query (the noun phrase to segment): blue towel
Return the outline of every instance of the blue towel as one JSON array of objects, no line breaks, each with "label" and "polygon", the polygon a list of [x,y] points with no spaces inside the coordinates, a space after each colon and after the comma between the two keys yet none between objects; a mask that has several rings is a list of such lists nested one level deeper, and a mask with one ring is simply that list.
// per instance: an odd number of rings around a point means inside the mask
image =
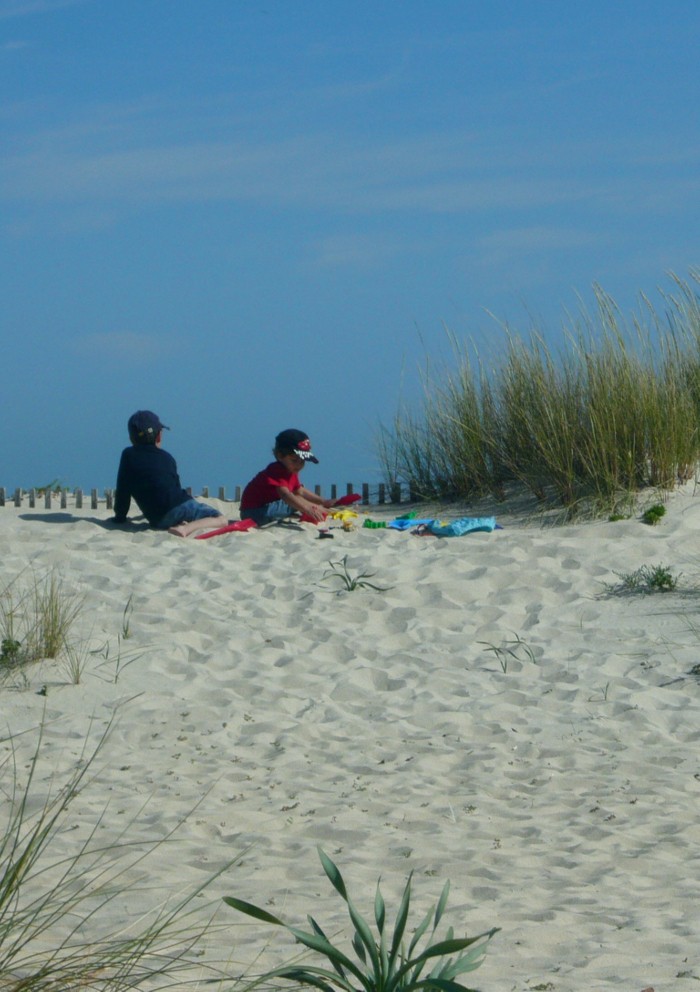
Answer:
[{"label": "blue towel", "polygon": [[492,532],[497,526],[496,521],[494,517],[465,517],[450,522],[446,524],[442,524],[438,521],[434,520],[429,523],[430,532],[436,536],[443,537],[460,536],[469,532],[482,531]]},{"label": "blue towel", "polygon": [[406,518],[400,517],[387,523],[387,527],[399,530],[407,530],[423,524],[429,525],[435,522],[433,518],[427,519]]}]

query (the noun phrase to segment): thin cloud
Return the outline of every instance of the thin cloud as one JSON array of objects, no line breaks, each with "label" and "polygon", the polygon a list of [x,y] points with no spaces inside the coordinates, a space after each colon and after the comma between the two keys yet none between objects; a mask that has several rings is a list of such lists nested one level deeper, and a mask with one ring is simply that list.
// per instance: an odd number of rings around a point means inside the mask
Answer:
[{"label": "thin cloud", "polygon": [[513,228],[495,231],[483,237],[479,242],[479,247],[496,251],[509,252],[566,250],[600,243],[600,233],[575,228],[532,226],[528,227]]},{"label": "thin cloud", "polygon": [[545,175],[534,165],[528,170],[502,168],[497,176],[489,166],[490,150],[459,137],[426,135],[400,141],[366,140],[360,146],[348,136],[330,138],[328,134],[295,136],[274,141],[235,140],[109,148],[94,147],[110,144],[110,134],[96,131],[91,142],[86,134],[34,138],[31,148],[6,158],[0,168],[5,195],[17,199],[71,202],[102,199],[111,204],[120,201],[187,200],[255,201],[288,206],[332,206],[343,212],[383,209],[446,212],[552,205],[600,196],[614,179],[586,179],[574,184],[568,178]]},{"label": "thin cloud", "polygon": [[[67,125],[16,135],[13,151],[0,162],[0,190],[13,205],[35,201],[56,206],[96,203],[113,212],[143,203],[192,202],[252,203],[295,209],[335,209],[338,213],[415,212],[449,215],[481,213],[491,209],[515,211],[575,206],[601,212],[625,212],[643,205],[651,211],[670,211],[682,205],[685,197],[698,195],[695,177],[664,179],[651,161],[647,167],[640,157],[634,178],[622,173],[607,143],[538,142],[514,153],[512,135],[496,128],[476,134],[454,131],[426,131],[403,137],[332,132],[285,134],[277,130],[275,139],[258,134],[223,108],[216,137],[211,139],[213,108],[178,107],[147,99],[141,103],[104,105]],[[646,140],[619,136],[629,161],[648,152]],[[189,142],[173,136],[191,134]]]},{"label": "thin cloud", "polygon": [[19,18],[36,14],[50,13],[55,10],[82,5],[92,2],[92,0],[0,0],[0,19]]},{"label": "thin cloud", "polygon": [[385,236],[350,234],[338,234],[322,239],[312,246],[311,259],[314,266],[322,268],[373,268],[389,259],[419,250],[424,251],[426,246],[419,244],[409,244],[403,239],[389,238]]},{"label": "thin cloud", "polygon": [[[130,332],[106,332],[89,334],[72,339],[69,343],[71,350],[85,357],[113,360],[144,361],[157,359],[166,347],[166,340],[157,335],[141,334]],[[168,340],[167,347],[172,347],[174,341]]]}]

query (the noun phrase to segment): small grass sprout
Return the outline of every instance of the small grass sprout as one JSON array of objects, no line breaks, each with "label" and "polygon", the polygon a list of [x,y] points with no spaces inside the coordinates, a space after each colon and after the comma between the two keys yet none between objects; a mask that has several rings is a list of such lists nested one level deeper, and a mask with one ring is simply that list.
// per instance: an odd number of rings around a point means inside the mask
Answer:
[{"label": "small grass sprout", "polygon": [[650,526],[655,526],[666,513],[666,509],[664,505],[660,504],[654,504],[645,510],[642,516],[642,522]]},{"label": "small grass sprout", "polygon": [[498,660],[504,674],[507,672],[509,660],[521,661],[524,659],[536,664],[534,653],[527,643],[517,633],[513,632],[513,640],[502,639],[500,646],[483,641],[476,642],[485,646],[485,650],[494,654]]},{"label": "small grass sprout", "polygon": [[75,685],[80,684],[88,662],[90,655],[94,653],[90,649],[88,640],[74,643],[66,643],[63,655],[63,669],[70,682]]},{"label": "small grass sprout", "polygon": [[360,589],[364,589],[368,588],[377,591],[387,591],[389,587],[381,587],[367,580],[373,577],[375,573],[363,572],[353,576],[349,571],[347,562],[348,556],[346,555],[338,561],[329,561],[330,568],[323,575],[322,580],[331,579],[338,579],[346,591],[350,592]]},{"label": "small grass sprout", "polygon": [[131,634],[131,618],[133,611],[133,594],[130,594],[126,603],[122,616],[122,637],[127,640]]},{"label": "small grass sprout", "polygon": [[670,567],[662,564],[655,565],[643,565],[634,571],[627,573],[615,572],[620,582],[606,587],[609,594],[625,595],[661,593],[675,591],[681,576],[674,575]]},{"label": "small grass sprout", "polygon": [[598,691],[599,691],[600,695],[599,697],[593,696],[588,697],[588,702],[608,702],[608,695],[610,687],[610,682],[606,682],[605,686],[601,686]]},{"label": "small grass sprout", "polygon": [[[323,868],[333,887],[345,902],[354,931],[351,944],[354,958],[331,942],[315,919],[308,915],[309,931],[289,925],[265,910],[235,897],[224,897],[224,902],[236,910],[263,922],[284,928],[301,944],[325,958],[327,967],[294,963],[272,970],[263,977],[263,981],[280,978],[328,992],[409,992],[422,989],[438,992],[473,992],[455,978],[479,967],[483,960],[488,943],[498,928],[470,937],[455,938],[451,927],[443,939],[432,941],[446,908],[450,882],[445,883],[437,904],[425,916],[410,936],[410,942],[406,946],[412,874],[408,878],[392,930],[387,924],[385,904],[378,883],[374,899],[374,929],[359,912],[348,894],[343,877],[334,862],[319,848],[319,854]],[[429,937],[421,950],[418,945],[427,931]]]},{"label": "small grass sprout", "polygon": [[125,668],[142,657],[143,652],[136,650],[125,653],[122,650],[122,636],[119,632],[117,635],[117,649],[114,653],[108,640],[99,648],[92,651],[91,654],[101,656],[103,660],[97,664],[97,668],[100,669],[107,667],[112,669],[112,673],[109,681],[117,684],[120,676]]}]

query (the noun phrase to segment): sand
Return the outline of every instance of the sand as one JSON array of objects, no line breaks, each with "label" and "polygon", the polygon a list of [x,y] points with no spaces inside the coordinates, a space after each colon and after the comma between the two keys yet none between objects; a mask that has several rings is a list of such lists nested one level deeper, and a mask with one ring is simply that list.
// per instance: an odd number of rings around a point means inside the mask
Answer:
[{"label": "sand", "polygon": [[[465,979],[481,989],[630,990],[697,987],[700,890],[700,679],[690,673],[700,660],[700,597],[697,592],[700,498],[690,486],[669,499],[667,515],[653,528],[636,519],[548,526],[495,510],[503,529],[444,540],[391,530],[333,530],[333,540],[320,540],[312,524],[188,541],[143,529],[113,529],[106,510],[0,507],[0,549],[3,583],[56,568],[64,587],[86,597],[75,636],[90,648],[79,685],[72,682],[65,661],[42,661],[0,687],[0,757],[12,734],[21,779],[44,720],[44,744],[35,787],[46,792],[114,721],[88,783],[74,801],[55,851],[68,851],[104,815],[99,828],[107,841],[128,823],[129,835],[157,841],[187,817],[172,844],[157,849],[139,868],[152,890],[179,891],[197,885],[232,858],[239,858],[209,889],[209,900],[235,894],[303,926],[308,911],[333,932],[344,920],[341,902],[323,875],[315,848],[320,844],[339,865],[359,907],[369,915],[378,876],[392,916],[409,870],[414,873],[415,923],[451,879],[447,920],[460,935],[499,927],[481,969]],[[206,950],[235,974],[279,964],[293,949],[284,935],[223,908]],[[606,593],[619,576],[645,565],[665,564],[681,577],[677,593],[625,596]],[[379,587],[350,590],[323,575],[346,555],[350,575],[368,572]],[[117,919],[137,912],[126,896],[107,910]],[[369,510],[373,520],[393,518],[396,510]],[[462,514],[452,507],[436,511],[446,520]],[[209,500],[233,518],[238,508]]]}]

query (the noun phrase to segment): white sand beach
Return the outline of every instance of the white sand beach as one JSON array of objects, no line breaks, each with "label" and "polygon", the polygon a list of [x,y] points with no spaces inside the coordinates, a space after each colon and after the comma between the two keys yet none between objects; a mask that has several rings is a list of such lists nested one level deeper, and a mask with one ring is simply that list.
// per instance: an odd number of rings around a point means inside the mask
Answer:
[{"label": "white sand beach", "polygon": [[[46,659],[0,687],[0,756],[8,755],[12,738],[21,779],[44,721],[44,742],[36,787],[48,791],[114,720],[90,780],[73,802],[56,854],[69,850],[98,822],[106,840],[129,823],[132,834],[157,841],[188,815],[172,843],[158,849],[138,867],[153,891],[181,892],[240,854],[240,860],[212,884],[207,899],[235,894],[302,926],[309,911],[331,932],[345,924],[344,909],[318,864],[318,844],[337,862],[359,907],[370,914],[377,877],[392,916],[409,871],[414,871],[415,923],[451,879],[446,921],[461,935],[499,927],[482,967],[464,980],[482,990],[588,990],[695,989],[700,978],[700,678],[690,673],[700,660],[700,493],[690,486],[670,497],[666,516],[654,528],[635,520],[545,526],[495,511],[503,530],[442,539],[383,529],[332,530],[334,540],[320,540],[313,524],[228,534],[209,540],[183,540],[147,529],[111,529],[108,510],[0,507],[2,586],[19,576],[56,569],[65,587],[86,597],[78,634],[92,648],[79,684],[71,683],[65,664]],[[295,949],[287,935],[221,908],[206,953],[229,963],[231,974],[259,971],[289,958]],[[617,574],[660,563],[681,575],[678,591],[656,595],[604,596]],[[349,590],[323,575],[346,555],[349,574],[369,573],[378,587]],[[126,898],[109,907],[116,923],[139,912]],[[366,508],[372,520],[392,519],[399,510]],[[450,506],[437,512],[444,520],[466,514]],[[238,506],[209,501],[235,519]]]}]

